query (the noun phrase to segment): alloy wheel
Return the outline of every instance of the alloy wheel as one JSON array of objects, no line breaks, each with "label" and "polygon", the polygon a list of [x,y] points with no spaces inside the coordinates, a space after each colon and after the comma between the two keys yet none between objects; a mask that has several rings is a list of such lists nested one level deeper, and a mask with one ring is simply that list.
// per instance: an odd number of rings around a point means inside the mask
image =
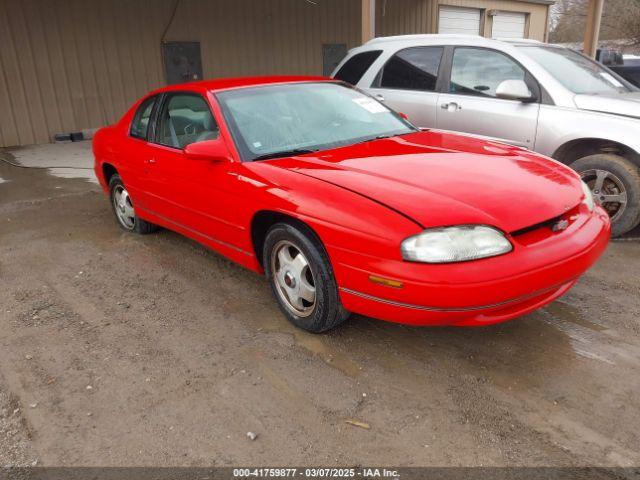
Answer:
[{"label": "alloy wheel", "polygon": [[133,230],[135,226],[135,215],[131,199],[126,189],[122,185],[118,185],[114,188],[113,195],[113,203],[117,218],[123,227],[129,230]]},{"label": "alloy wheel", "polygon": [[270,262],[277,293],[287,308],[295,315],[301,317],[309,317],[313,312],[316,305],[316,292],[314,276],[306,257],[296,245],[286,240],[280,240],[272,250]]},{"label": "alloy wheel", "polygon": [[590,169],[580,173],[582,180],[588,185],[592,192],[595,202],[600,205],[606,210],[610,217],[611,221],[615,221],[622,216],[627,204],[627,194],[626,189],[622,181],[616,175],[609,171],[597,169]]}]

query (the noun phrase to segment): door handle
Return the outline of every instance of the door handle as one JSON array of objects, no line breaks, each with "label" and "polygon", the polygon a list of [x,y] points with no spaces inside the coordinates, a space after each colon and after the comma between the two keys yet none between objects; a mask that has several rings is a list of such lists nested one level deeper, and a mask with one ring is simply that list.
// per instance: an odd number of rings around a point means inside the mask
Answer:
[{"label": "door handle", "polygon": [[383,102],[385,101],[385,99],[383,95],[379,94],[375,94],[374,96],[378,101]]},{"label": "door handle", "polygon": [[462,106],[455,102],[448,102],[450,103],[445,103],[441,104],[441,108],[450,111],[462,110]]}]

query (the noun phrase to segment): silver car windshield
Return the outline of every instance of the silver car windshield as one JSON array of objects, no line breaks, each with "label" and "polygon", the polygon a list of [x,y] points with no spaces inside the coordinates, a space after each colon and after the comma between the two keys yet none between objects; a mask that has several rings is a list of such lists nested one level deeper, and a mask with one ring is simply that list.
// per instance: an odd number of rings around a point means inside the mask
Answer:
[{"label": "silver car windshield", "polygon": [[333,148],[381,138],[400,135],[416,131],[414,127],[378,101],[354,89],[338,83],[317,83],[310,82],[243,88],[221,92],[216,95],[243,161],[249,161],[288,156]]},{"label": "silver car windshield", "polygon": [[566,88],[576,94],[601,94],[628,92],[632,89],[613,73],[596,62],[572,50],[566,48],[547,46],[527,46],[517,46],[523,52],[544,68]]}]

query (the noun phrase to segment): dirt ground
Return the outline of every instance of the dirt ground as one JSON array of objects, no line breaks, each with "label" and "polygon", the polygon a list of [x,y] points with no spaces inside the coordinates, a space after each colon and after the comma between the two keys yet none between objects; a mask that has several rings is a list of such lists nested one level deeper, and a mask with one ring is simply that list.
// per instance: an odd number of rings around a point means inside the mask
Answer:
[{"label": "dirt ground", "polygon": [[[93,466],[285,465],[520,466],[639,466],[640,458],[640,246],[634,241],[613,242],[602,259],[566,297],[535,313],[499,326],[474,329],[410,328],[356,316],[331,334],[314,336],[295,329],[280,315],[264,279],[167,230],[148,236],[131,235],[119,229],[98,186],[85,180],[54,177],[45,170],[27,170],[0,164],[0,465]],[[348,423],[347,419],[365,423],[370,429]],[[258,434],[252,442],[246,432]]]}]

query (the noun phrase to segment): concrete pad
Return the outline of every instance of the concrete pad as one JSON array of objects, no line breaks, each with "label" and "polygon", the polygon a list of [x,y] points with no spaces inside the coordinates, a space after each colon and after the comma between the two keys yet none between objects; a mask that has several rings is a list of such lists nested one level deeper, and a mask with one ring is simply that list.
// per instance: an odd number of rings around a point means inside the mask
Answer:
[{"label": "concrete pad", "polygon": [[64,178],[83,178],[94,183],[98,183],[93,171],[93,157],[91,145],[91,141],[34,145],[7,150],[14,156],[16,163],[27,167],[46,168],[51,175]]}]

